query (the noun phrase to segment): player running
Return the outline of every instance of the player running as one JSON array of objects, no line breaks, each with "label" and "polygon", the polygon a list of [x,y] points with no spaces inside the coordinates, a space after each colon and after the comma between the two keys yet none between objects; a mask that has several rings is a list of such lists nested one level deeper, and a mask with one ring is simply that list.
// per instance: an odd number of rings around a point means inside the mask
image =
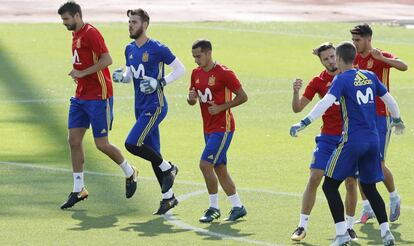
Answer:
[{"label": "player running", "polygon": [[[172,164],[163,158],[160,151],[160,140],[159,125],[166,116],[168,109],[168,105],[163,91],[165,86],[176,80],[184,74],[185,70],[184,66],[178,58],[172,53],[168,47],[156,40],[148,37],[146,33],[150,20],[148,13],[142,9],[127,10],[127,15],[129,18],[129,37],[135,40],[126,46],[125,51],[126,67],[124,73],[122,68],[114,71],[113,76],[114,82],[123,82],[127,83],[133,79],[135,94],[135,112],[136,122],[129,133],[125,142],[125,147],[129,152],[150,162],[161,188],[162,196],[159,209],[153,213],[159,215],[165,214],[169,210],[177,205],[178,201],[175,197],[172,188],[176,176],[178,172],[177,166]],[[164,77],[164,64],[169,65],[173,71]]]},{"label": "player running", "polygon": [[[230,109],[246,102],[248,98],[239,81],[233,71],[224,66],[213,61],[212,54],[212,46],[210,41],[202,39],[196,41],[192,46],[192,53],[196,63],[199,66],[192,71],[191,80],[187,102],[191,105],[195,105],[199,100],[203,122],[205,145],[200,161],[200,168],[204,177],[209,195],[210,203],[209,207],[199,221],[203,223],[209,223],[221,216],[218,199],[218,182],[220,182],[221,186],[228,197],[232,207],[228,217],[223,220],[228,221],[234,221],[246,215],[247,212],[240,199],[234,183],[227,170],[227,151],[231,142],[235,128],[235,124],[233,116]],[[232,92],[236,95],[232,100]]]},{"label": "player running", "polygon": [[72,56],[73,68],[69,74],[77,85],[76,94],[70,100],[68,123],[69,134],[68,141],[70,146],[74,183],[73,190],[69,195],[67,201],[61,205],[61,209],[65,209],[69,208],[88,197],[88,192],[85,188],[83,170],[85,158],[82,142],[86,131],[91,124],[96,147],[110,158],[122,168],[126,177],[126,197],[129,198],[135,194],[138,171],[131,166],[123,156],[120,150],[109,142],[108,137],[108,133],[111,128],[113,117],[113,97],[112,84],[109,71],[108,66],[112,64],[112,60],[103,38],[99,31],[91,25],[83,22],[81,7],[76,2],[68,1],[59,8],[58,13],[61,17],[63,23],[69,31],[73,31],[72,36]]}]

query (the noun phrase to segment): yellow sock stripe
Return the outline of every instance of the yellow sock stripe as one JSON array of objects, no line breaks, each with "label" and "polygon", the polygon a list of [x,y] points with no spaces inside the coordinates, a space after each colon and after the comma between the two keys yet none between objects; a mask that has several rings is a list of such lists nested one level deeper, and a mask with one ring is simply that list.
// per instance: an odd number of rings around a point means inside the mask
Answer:
[{"label": "yellow sock stripe", "polygon": [[214,159],[213,164],[217,164],[216,163],[221,153],[221,151],[222,151],[227,140],[227,138],[228,132],[225,132],[223,138],[221,142],[221,144],[217,153]]},{"label": "yellow sock stripe", "polygon": [[387,130],[384,146],[384,154],[383,158],[384,160],[386,159],[386,155],[390,139],[391,135],[391,131],[392,131],[390,124],[390,118],[387,114],[386,118]]},{"label": "yellow sock stripe", "polygon": [[144,140],[150,129],[151,129],[155,122],[157,118],[161,111],[161,107],[157,107],[157,109],[153,116],[151,118],[147,125],[144,129],[139,138],[137,144],[137,146],[141,146],[142,145]]}]

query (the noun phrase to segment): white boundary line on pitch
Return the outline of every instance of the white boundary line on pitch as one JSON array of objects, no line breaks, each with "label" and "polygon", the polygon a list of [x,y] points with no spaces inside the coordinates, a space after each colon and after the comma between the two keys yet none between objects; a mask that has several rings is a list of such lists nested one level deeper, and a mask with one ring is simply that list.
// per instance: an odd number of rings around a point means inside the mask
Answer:
[{"label": "white boundary line on pitch", "polygon": [[[214,232],[204,229],[193,226],[188,224],[173,216],[173,215],[169,213],[164,215],[164,219],[178,227],[183,229],[190,230],[195,232],[204,234],[210,236],[218,237],[222,239],[238,241],[240,242],[259,245],[275,246],[279,246],[278,245],[270,243],[264,241],[254,240],[243,237],[237,237],[225,234]],[[44,170],[58,172],[63,172],[72,173],[71,169],[60,168],[54,167],[45,166],[41,166],[37,164],[31,163],[23,164],[25,163],[7,162],[0,161],[0,165],[16,166],[14,167],[28,168]],[[200,195],[207,192],[205,189],[196,191],[184,194],[177,197],[180,202],[184,201],[194,196]],[[97,172],[89,171],[84,171],[84,173],[94,175],[100,176],[119,177],[124,177],[123,175]],[[178,181],[178,179],[176,183],[193,185],[200,186],[204,187],[206,185],[199,183],[187,181]],[[155,178],[143,177],[138,177],[141,179],[155,181]],[[260,192],[259,189],[255,192]],[[279,194],[285,194],[284,192]]]}]

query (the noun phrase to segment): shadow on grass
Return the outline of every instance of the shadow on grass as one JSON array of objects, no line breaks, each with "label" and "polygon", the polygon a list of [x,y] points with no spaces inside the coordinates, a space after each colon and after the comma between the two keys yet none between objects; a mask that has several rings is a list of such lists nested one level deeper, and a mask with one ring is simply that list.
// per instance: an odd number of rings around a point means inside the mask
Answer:
[{"label": "shadow on grass", "polygon": [[97,229],[112,228],[117,226],[118,225],[114,225],[118,222],[118,218],[114,215],[107,215],[95,217],[89,216],[87,215],[87,211],[83,210],[73,210],[72,218],[81,222],[75,226],[78,226],[75,228],[71,228],[68,230],[80,231],[84,231],[93,229]]},{"label": "shadow on grass", "polygon": [[130,232],[130,231],[137,232],[138,232],[138,236],[148,237],[152,237],[157,236],[162,234],[166,234],[169,235],[175,233],[179,233],[189,231],[185,229],[175,229],[173,225],[168,224],[168,222],[162,217],[158,216],[154,218],[154,219],[143,222],[141,222],[131,223],[130,226],[121,229],[121,231]]},{"label": "shadow on grass", "polygon": [[[241,229],[236,229],[231,227],[239,223],[243,223],[243,220],[237,220],[239,221],[229,222],[214,222],[208,225],[205,229],[209,231],[209,232],[223,234],[233,237],[247,237],[255,234],[253,233],[240,233]],[[221,240],[225,239],[225,238],[213,235],[209,235],[205,233],[201,232],[197,232],[197,234],[204,237],[203,240]]]},{"label": "shadow on grass", "polygon": [[[364,225],[362,225],[360,231],[366,235],[363,238],[360,234],[358,238],[362,238],[368,241],[366,245],[382,245],[383,243],[380,234],[379,227],[377,223],[371,222],[373,223],[368,223]],[[396,231],[399,226],[401,226],[401,224],[394,223],[390,225],[390,227],[391,231],[395,238],[396,244],[401,245],[414,245],[414,241],[404,240],[402,235],[400,232]]]}]

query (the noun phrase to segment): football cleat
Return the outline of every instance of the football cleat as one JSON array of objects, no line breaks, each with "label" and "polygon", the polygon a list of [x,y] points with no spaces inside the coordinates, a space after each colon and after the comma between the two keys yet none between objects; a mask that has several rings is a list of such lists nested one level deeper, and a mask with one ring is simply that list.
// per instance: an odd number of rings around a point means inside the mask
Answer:
[{"label": "football cleat", "polygon": [[382,237],[383,243],[384,246],[390,246],[395,245],[395,239],[391,232],[391,231],[387,230],[389,231],[386,231],[385,235]]},{"label": "football cleat", "polygon": [[128,178],[126,178],[126,182],[125,187],[126,191],[125,196],[126,194],[126,198],[131,198],[134,194],[136,190],[137,186],[137,181],[138,171],[133,167],[132,166],[133,172],[133,174]]},{"label": "football cleat", "polygon": [[244,206],[240,207],[233,207],[229,213],[229,214],[228,218],[225,218],[224,221],[236,221],[238,219],[243,217],[247,215],[247,212]]},{"label": "football cleat", "polygon": [[206,211],[205,209],[205,213],[199,220],[199,222],[204,223],[211,223],[214,219],[218,219],[221,215],[220,210],[212,207],[209,207]]},{"label": "football cleat", "polygon": [[352,241],[357,241],[358,239],[356,232],[353,230],[355,229],[349,228],[348,227],[347,231],[349,235],[350,236]]},{"label": "football cleat", "polygon": [[361,214],[360,219],[355,222],[357,224],[366,224],[366,222],[370,219],[372,219],[376,217],[374,212],[371,210],[372,211],[367,211],[364,209],[363,209]]},{"label": "football cleat", "polygon": [[390,222],[394,222],[394,221],[398,220],[399,216],[400,216],[400,212],[401,200],[399,196],[395,197],[390,199],[390,214],[389,218]]},{"label": "football cleat", "polygon": [[88,195],[88,192],[84,186],[80,192],[71,192],[68,197],[68,200],[61,205],[60,207],[61,209],[65,209],[70,208],[80,201],[87,199]]},{"label": "football cleat", "polygon": [[169,199],[165,199],[161,200],[159,209],[155,212],[154,211],[153,215],[162,215],[166,213],[168,211],[174,207],[179,203],[177,199],[173,196],[173,197]]},{"label": "football cleat", "polygon": [[168,170],[164,172],[164,173],[161,190],[163,194],[164,193],[168,192],[172,187],[174,183],[175,178],[178,173],[178,169],[177,166],[173,165],[170,163],[171,164],[171,168]]},{"label": "football cleat", "polygon": [[337,235],[331,245],[332,246],[342,246],[351,245],[351,238],[347,231],[345,234],[341,235]]},{"label": "football cleat", "polygon": [[298,227],[293,233],[291,237],[291,240],[296,241],[300,241],[306,237],[306,232],[304,228],[305,227]]}]

